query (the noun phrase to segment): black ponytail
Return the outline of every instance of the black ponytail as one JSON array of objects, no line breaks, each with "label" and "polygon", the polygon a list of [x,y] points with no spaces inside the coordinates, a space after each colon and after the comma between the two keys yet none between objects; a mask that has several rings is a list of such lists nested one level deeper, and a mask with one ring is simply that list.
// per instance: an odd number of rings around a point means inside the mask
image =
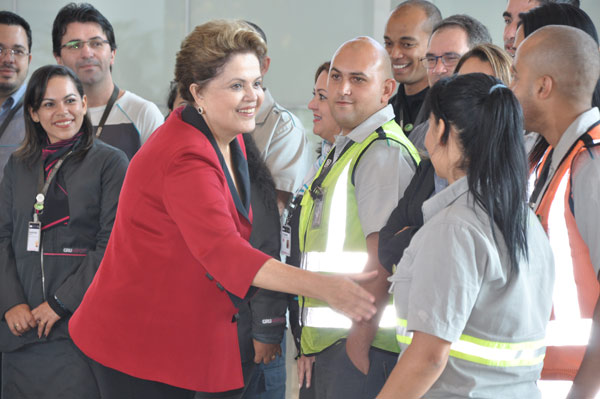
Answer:
[{"label": "black ponytail", "polygon": [[520,256],[527,258],[527,214],[526,193],[528,170],[523,137],[523,117],[520,105],[511,91],[499,79],[480,73],[448,77],[439,81],[429,90],[427,102],[436,121],[443,120],[446,126],[441,141],[443,145],[447,142],[452,124],[458,134],[458,139],[463,152],[463,160],[459,167],[467,173],[469,190],[475,199],[488,213],[494,237],[497,240],[494,222],[500,231],[508,248],[510,261],[517,272]]}]

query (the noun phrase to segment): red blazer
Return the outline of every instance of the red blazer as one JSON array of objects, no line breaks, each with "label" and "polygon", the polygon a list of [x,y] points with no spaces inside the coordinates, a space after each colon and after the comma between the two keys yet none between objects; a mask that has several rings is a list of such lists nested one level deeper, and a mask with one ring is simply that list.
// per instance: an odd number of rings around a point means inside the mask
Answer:
[{"label": "red blazer", "polygon": [[160,382],[192,390],[217,392],[240,388],[243,384],[236,325],[232,320],[237,311],[228,295],[227,291],[239,297],[245,296],[256,273],[270,257],[250,246],[247,240],[251,231],[248,178],[241,135],[232,143],[231,148],[242,189],[242,199],[231,187],[204,121],[192,107],[176,110],[141,148],[131,162],[123,185],[114,226],[103,261],[81,304],[68,325],[74,342],[86,355],[104,365],[136,377]]}]

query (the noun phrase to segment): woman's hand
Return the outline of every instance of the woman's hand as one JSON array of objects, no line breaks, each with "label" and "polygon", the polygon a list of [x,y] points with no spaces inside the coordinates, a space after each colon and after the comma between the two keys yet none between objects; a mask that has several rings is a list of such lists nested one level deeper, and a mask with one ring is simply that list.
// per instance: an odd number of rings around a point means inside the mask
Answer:
[{"label": "woman's hand", "polygon": [[253,340],[253,344],[255,353],[254,362],[257,364],[264,363],[265,365],[276,359],[277,356],[281,356],[282,350],[280,344],[271,344],[263,343],[254,339]]},{"label": "woman's hand", "polygon": [[20,336],[24,333],[37,326],[35,319],[30,310],[30,307],[26,304],[20,304],[15,306],[8,310],[5,314],[5,319],[11,332],[16,336]]},{"label": "woman's hand", "polygon": [[310,388],[311,384],[312,372],[313,365],[315,362],[315,356],[307,356],[301,355],[297,362],[297,369],[299,384],[299,388],[301,388],[305,380],[305,385],[306,389]]},{"label": "woman's hand", "polygon": [[37,322],[38,330],[38,337],[41,338],[43,334],[46,338],[48,336],[53,326],[61,317],[53,311],[49,305],[48,302],[44,302],[37,307],[31,312],[33,316]]},{"label": "woman's hand", "polygon": [[368,320],[376,314],[375,297],[355,282],[364,282],[372,280],[377,276],[377,272],[362,273],[345,276],[339,275],[325,275],[304,270],[284,264],[271,258],[258,270],[252,284],[257,287],[277,291],[301,295],[326,301],[331,307],[357,321]]},{"label": "woman's hand", "polygon": [[377,275],[376,271],[350,275],[347,276],[335,275],[322,276],[330,280],[327,289],[322,294],[324,300],[334,309],[358,322],[371,319],[375,314],[377,310],[374,304],[375,299],[373,295],[358,285],[357,282],[365,282],[374,279]]}]

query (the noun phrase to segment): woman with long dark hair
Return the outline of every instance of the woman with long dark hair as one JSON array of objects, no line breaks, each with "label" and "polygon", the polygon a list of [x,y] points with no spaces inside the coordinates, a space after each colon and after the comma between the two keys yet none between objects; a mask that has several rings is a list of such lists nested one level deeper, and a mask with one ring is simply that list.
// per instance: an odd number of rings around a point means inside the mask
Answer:
[{"label": "woman with long dark hair", "polygon": [[127,158],[121,151],[94,139],[92,126],[87,115],[86,99],[81,82],[71,70],[63,66],[50,65],[39,68],[32,75],[24,95],[25,141],[11,157],[6,168],[0,191],[0,302],[3,320],[0,324],[0,348],[3,353],[2,382],[2,398],[98,398],[98,391],[85,356],[75,347],[68,333],[67,324],[71,315],[79,305],[103,257],[115,216],[119,194],[127,166]]},{"label": "woman with long dark hair", "polygon": [[431,87],[427,101],[431,111],[425,144],[437,174],[451,184],[423,204],[424,225],[413,238],[391,279],[398,319],[397,338],[402,348],[401,357],[378,398],[464,398],[469,397],[540,398],[535,382],[539,377],[544,355],[543,337],[550,313],[554,274],[552,254],[544,231],[527,206],[526,197],[527,164],[522,135],[522,112],[517,100],[509,89],[497,79],[480,73],[449,77]]}]

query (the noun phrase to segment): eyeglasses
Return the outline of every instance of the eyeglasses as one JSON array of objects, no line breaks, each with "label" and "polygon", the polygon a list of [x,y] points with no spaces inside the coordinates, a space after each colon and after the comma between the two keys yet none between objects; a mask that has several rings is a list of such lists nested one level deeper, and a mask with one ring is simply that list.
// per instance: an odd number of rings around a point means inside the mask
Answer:
[{"label": "eyeglasses", "polygon": [[62,45],[60,49],[64,49],[72,51],[77,51],[83,48],[86,43],[90,49],[95,50],[101,49],[104,45],[109,43],[109,41],[101,39],[95,38],[86,41],[80,40],[76,40],[70,41]]},{"label": "eyeglasses", "polygon": [[21,58],[30,54],[21,49],[10,48],[6,48],[0,47],[0,57],[8,55],[9,56],[13,56],[16,58]]},{"label": "eyeglasses", "polygon": [[429,55],[425,57],[420,59],[423,66],[428,69],[433,69],[437,65],[438,59],[441,59],[442,64],[446,67],[453,67],[457,64],[461,57],[459,54],[453,53],[447,53],[440,56]]}]

